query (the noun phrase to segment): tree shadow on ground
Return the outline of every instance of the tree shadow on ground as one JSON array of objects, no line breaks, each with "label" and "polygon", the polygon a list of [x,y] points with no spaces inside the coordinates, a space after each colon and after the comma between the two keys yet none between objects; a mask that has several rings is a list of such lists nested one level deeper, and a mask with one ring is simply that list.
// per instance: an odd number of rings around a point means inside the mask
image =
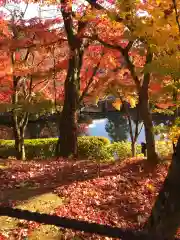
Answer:
[{"label": "tree shadow on ground", "polygon": [[[142,239],[138,237],[143,235],[141,234],[128,229],[126,230],[115,227],[94,223],[90,223],[86,221],[79,221],[79,220],[62,217],[57,216],[55,215],[45,214],[18,209],[14,209],[9,207],[0,207],[0,214],[4,216],[14,217],[20,219],[31,221],[36,221],[36,222],[50,225],[54,225],[60,227],[81,231],[85,231],[84,232],[93,234],[94,233],[98,234],[102,236],[106,236],[115,238],[116,237],[121,237],[125,240],[125,239],[129,240],[130,239]],[[143,237],[142,240],[144,240]]]}]

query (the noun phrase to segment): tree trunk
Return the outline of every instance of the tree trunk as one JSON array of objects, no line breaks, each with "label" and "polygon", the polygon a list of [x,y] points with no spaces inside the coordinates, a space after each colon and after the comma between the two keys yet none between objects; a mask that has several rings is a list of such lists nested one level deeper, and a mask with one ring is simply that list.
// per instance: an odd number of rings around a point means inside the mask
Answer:
[{"label": "tree trunk", "polygon": [[136,155],[136,143],[135,142],[131,140],[131,145],[132,157],[135,157]]},{"label": "tree trunk", "polygon": [[26,159],[25,150],[24,142],[24,138],[25,137],[21,136],[15,140],[16,152],[16,158],[19,160],[24,160]]},{"label": "tree trunk", "polygon": [[176,147],[176,151],[173,156],[172,162],[166,179],[153,208],[151,215],[146,224],[144,229],[148,237],[144,239],[163,240],[169,240],[173,239],[180,224],[180,179],[179,175],[180,171],[180,136]]},{"label": "tree trunk", "polygon": [[[66,105],[65,103],[61,116],[60,123],[60,131],[59,144],[60,156],[64,157],[75,156],[76,158],[77,154],[77,117],[76,98],[76,90],[73,88],[77,88],[71,83],[67,84],[70,85],[66,90],[66,95],[70,95],[67,97],[69,100]],[[74,105],[75,106],[71,108],[72,105]]]},{"label": "tree trunk", "polygon": [[129,128],[129,132],[131,140],[131,149],[132,157],[135,157],[136,155],[136,142],[137,138],[136,136],[137,134],[135,130],[135,137],[133,134],[133,129],[131,120],[131,116],[129,112],[129,109],[126,102],[124,101],[122,96],[119,93],[119,97],[123,105],[125,112],[127,116],[128,124]]},{"label": "tree trunk", "polygon": [[22,126],[21,127],[19,121],[18,123],[18,118],[16,114],[16,112],[13,112],[14,134],[15,142],[16,158],[19,160],[24,160],[26,159],[25,150],[24,141],[25,129],[27,125],[28,119],[28,114],[27,112],[21,120],[24,122],[22,122]]},{"label": "tree trunk", "polygon": [[131,141],[131,147],[132,157],[136,156],[135,155],[135,143],[133,134],[133,130],[131,121],[131,117],[129,113],[128,106],[127,107],[126,102],[123,102],[124,108],[127,116],[129,128],[129,130]]},{"label": "tree trunk", "polygon": [[57,156],[67,157],[72,156],[77,157],[77,121],[78,99],[78,91],[79,87],[78,83],[79,79],[78,69],[79,63],[79,54],[78,50],[74,50],[74,54],[72,54],[72,56],[69,60],[69,66],[67,75],[64,88],[65,95],[64,100],[64,104],[60,119],[60,134],[56,149],[57,151]]},{"label": "tree trunk", "polygon": [[[72,4],[67,3],[69,1],[61,0],[61,11],[64,23],[64,27],[65,29],[69,47],[70,51],[69,58],[69,63],[68,70],[65,82],[64,89],[65,96],[64,97],[64,104],[60,120],[60,134],[56,150],[56,155],[64,157],[68,157],[72,155],[77,157],[77,112],[79,105],[80,77],[80,73],[83,60],[84,49],[85,45],[83,43],[82,39],[79,37],[82,31],[85,27],[87,23],[86,21],[78,21],[78,25],[77,29],[73,29],[72,8]],[[75,32],[77,31],[77,35]]]},{"label": "tree trunk", "polygon": [[155,150],[155,142],[154,138],[153,129],[152,117],[149,109],[148,94],[148,89],[142,88],[141,89],[139,96],[139,108],[141,117],[143,121],[145,130],[145,134],[147,150],[147,159],[152,162],[156,163],[158,161],[158,157]]}]

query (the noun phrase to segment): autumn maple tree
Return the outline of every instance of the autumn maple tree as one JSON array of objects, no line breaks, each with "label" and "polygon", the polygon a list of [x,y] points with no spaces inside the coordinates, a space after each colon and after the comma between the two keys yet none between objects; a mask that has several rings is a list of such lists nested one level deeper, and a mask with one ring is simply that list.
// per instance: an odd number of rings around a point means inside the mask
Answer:
[{"label": "autumn maple tree", "polygon": [[[95,1],[88,1],[91,7],[83,6],[77,15],[73,11],[72,1],[61,0],[60,8],[62,15],[63,31],[50,31],[49,21],[45,25],[32,19],[27,25],[23,21],[15,25],[14,21],[2,23],[3,33],[7,35],[2,41],[4,47],[7,40],[11,43],[3,50],[6,61],[2,63],[8,66],[8,79],[12,80],[12,88],[13,104],[19,103],[18,96],[20,84],[25,77],[28,81],[35,77],[44,81],[46,77],[51,79],[55,78],[59,79],[63,98],[63,108],[60,119],[60,135],[58,143],[58,153],[65,158],[72,154],[77,156],[77,125],[79,104],[88,93],[91,102],[97,96],[101,97],[109,83],[113,81],[126,82],[129,87],[131,83],[137,96],[141,117],[144,122],[147,146],[148,159],[157,163],[151,114],[149,104],[150,97],[159,96],[154,102],[159,104],[158,99],[164,100],[159,107],[172,105],[172,97],[165,97],[164,93],[158,94],[161,90],[171,85],[175,91],[176,98],[173,104],[177,103],[178,98],[179,66],[179,4],[174,1],[116,1],[115,10],[107,10]],[[163,187],[156,201],[151,215],[144,228],[146,235],[145,239],[173,239],[180,222],[180,195],[178,190],[180,186],[179,176],[180,168],[180,137],[178,141],[171,166]],[[54,51],[51,47],[59,42],[65,41],[65,57],[55,58]],[[51,90],[57,87],[52,84],[46,92],[46,96],[55,97]],[[19,118],[24,128],[28,114],[25,111],[25,118]],[[45,55],[50,56],[51,63],[44,63]],[[23,138],[18,136],[17,143],[22,145]],[[43,59],[42,68],[36,66]],[[17,119],[17,111],[13,110],[13,116]],[[30,63],[34,67],[29,66],[30,60],[36,61]],[[28,91],[28,100],[32,94]],[[32,58],[27,57],[33,52]],[[131,94],[126,90],[127,97]],[[61,68],[60,75],[56,74]],[[17,62],[21,61],[20,68]],[[11,49],[9,56],[7,50]],[[19,39],[23,34],[23,40]],[[24,49],[25,53],[18,49]],[[160,72],[156,69],[160,66]],[[22,88],[27,85],[21,84]],[[60,45],[55,45],[57,49]],[[35,60],[32,59],[35,54]],[[22,35],[18,36],[21,31]]]},{"label": "autumn maple tree", "polygon": [[[160,2],[132,2],[122,1],[117,3],[117,7],[119,10],[119,18],[115,19],[119,21],[112,22],[103,18],[98,27],[96,24],[96,34],[89,37],[99,42],[103,45],[112,49],[118,50],[124,58],[126,67],[132,78],[136,86],[136,90],[139,97],[139,101],[140,113],[144,123],[146,136],[148,155],[148,159],[155,162],[157,161],[157,156],[155,150],[155,145],[153,131],[153,126],[149,106],[149,92],[150,86],[156,89],[160,87],[165,83],[164,82],[158,83],[157,76],[147,70],[147,67],[159,56],[162,51],[158,52],[157,50],[160,44],[155,40],[163,38],[157,37],[162,26],[159,27],[157,23],[167,21],[168,23],[169,7],[170,2],[159,7]],[[163,188],[158,198],[147,225],[144,227],[147,229],[147,233],[146,237],[150,239],[172,239],[179,224],[179,212],[178,202],[179,196],[176,190],[172,186],[176,185],[179,169],[176,162],[179,156],[179,139],[177,146],[177,150],[173,158],[173,162]],[[73,59],[71,71],[73,77],[69,72],[69,76],[74,80],[70,82],[75,82],[74,72],[76,59],[77,58],[79,62],[78,53],[78,49],[73,44],[72,39],[75,39],[70,27],[72,22],[66,22],[67,26],[67,32],[69,35],[69,43],[72,47],[73,53]],[[172,37],[173,41],[179,41],[179,34],[177,30],[175,10],[171,10],[172,22],[172,26],[175,26],[176,31]],[[70,88],[72,97],[76,92],[74,87],[69,87],[69,92],[66,99],[73,100],[70,97]],[[141,10],[146,12],[145,16],[138,16],[137,11]],[[75,115],[76,104],[76,100],[72,108]],[[64,15],[64,23],[68,16],[70,20],[71,15]],[[70,108],[65,108],[64,104],[64,109],[68,111],[63,114],[70,112]],[[115,23],[116,30],[112,27],[112,23]],[[167,34],[166,29],[163,29],[163,34]],[[178,44],[175,44],[175,48],[177,52]],[[156,84],[152,84],[153,80],[157,80]],[[171,218],[168,217],[168,212],[171,213]],[[66,87],[68,88],[69,78]],[[107,36],[109,32],[112,36]],[[170,46],[164,44],[163,42],[163,46]],[[171,225],[170,230],[167,227]],[[111,34],[112,29],[115,31]],[[116,39],[112,39],[115,35]],[[169,39],[167,37],[165,42]],[[71,14],[69,12],[65,14]],[[64,103],[68,105],[66,101]],[[71,114],[70,116],[76,116]]]},{"label": "autumn maple tree", "polygon": [[[7,101],[6,107],[12,112],[13,126],[15,142],[16,155],[18,159],[25,159],[24,136],[30,113],[38,111],[43,109],[52,107],[51,103],[52,97],[47,90],[49,90],[48,85],[53,85],[52,78],[53,74],[57,75],[62,68],[63,61],[58,51],[55,52],[55,56],[52,56],[52,47],[57,47],[64,41],[59,33],[54,29],[49,32],[49,28],[59,21],[54,20],[52,21],[43,21],[40,19],[28,20],[24,20],[23,17],[25,13],[13,10],[15,11],[11,11],[11,18],[4,21],[5,26],[1,28],[7,31],[1,39],[1,44],[3,51],[3,58],[1,63],[6,70],[6,72],[2,79],[7,79],[8,86],[8,99],[4,99],[3,102]],[[54,65],[54,60],[58,56],[61,59]]]},{"label": "autumn maple tree", "polygon": [[[132,29],[132,23],[131,25],[131,29],[126,30],[130,24],[130,21],[133,20],[135,25],[135,21],[141,21],[137,16],[134,20],[135,16],[136,10],[134,6],[124,2],[120,9],[126,6],[128,10],[124,9],[122,10],[123,14],[128,13],[131,8],[132,12],[129,17],[129,21],[125,20],[125,24],[121,23],[116,23],[116,28],[119,29],[117,36],[112,35],[108,36],[108,33],[111,33],[111,26],[112,22],[107,20],[107,24],[105,25],[101,24],[97,30],[96,37],[95,35],[96,40],[103,44],[103,45],[112,49],[118,50],[122,55],[124,59],[125,63],[123,67],[127,69],[126,71],[130,76],[134,82],[136,87],[136,91],[139,97],[138,101],[139,105],[140,113],[144,123],[147,146],[147,157],[152,161],[156,161],[157,157],[155,150],[155,145],[153,133],[152,131],[153,127],[152,121],[149,109],[149,103],[148,94],[150,79],[150,73],[143,73],[143,69],[145,65],[152,61],[153,53],[148,42],[144,37],[143,41],[136,33],[136,28]],[[109,23],[109,31],[106,30],[106,34],[101,34],[101,32],[105,32],[104,28],[108,26]]]}]

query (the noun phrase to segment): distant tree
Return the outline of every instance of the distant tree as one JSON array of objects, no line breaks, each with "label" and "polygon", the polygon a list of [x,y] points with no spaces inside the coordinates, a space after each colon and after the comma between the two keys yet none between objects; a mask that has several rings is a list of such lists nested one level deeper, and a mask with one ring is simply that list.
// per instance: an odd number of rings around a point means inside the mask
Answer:
[{"label": "distant tree", "polygon": [[108,121],[106,125],[105,126],[106,131],[107,131],[109,136],[113,141],[114,142],[121,141],[125,141],[127,140],[129,131],[127,119],[125,117],[123,113],[115,114],[112,113],[107,115]]}]

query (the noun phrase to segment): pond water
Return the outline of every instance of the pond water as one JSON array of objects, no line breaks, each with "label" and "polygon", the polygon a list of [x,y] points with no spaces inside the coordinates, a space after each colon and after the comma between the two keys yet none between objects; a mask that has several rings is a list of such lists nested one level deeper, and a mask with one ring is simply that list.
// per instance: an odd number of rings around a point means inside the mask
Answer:
[{"label": "pond water", "polygon": [[[91,124],[88,125],[86,135],[93,136],[102,136],[108,138],[111,142],[122,141],[130,141],[130,137],[127,119],[126,119],[121,116],[122,117],[115,116],[113,119],[113,117],[108,119],[108,118],[99,119],[93,120]],[[144,127],[142,123],[140,123],[138,128],[140,132],[140,133],[137,140],[138,143],[145,142],[145,132]],[[135,123],[132,121],[133,130],[135,130]],[[160,138],[160,136],[155,136],[155,140],[159,140]]]}]

